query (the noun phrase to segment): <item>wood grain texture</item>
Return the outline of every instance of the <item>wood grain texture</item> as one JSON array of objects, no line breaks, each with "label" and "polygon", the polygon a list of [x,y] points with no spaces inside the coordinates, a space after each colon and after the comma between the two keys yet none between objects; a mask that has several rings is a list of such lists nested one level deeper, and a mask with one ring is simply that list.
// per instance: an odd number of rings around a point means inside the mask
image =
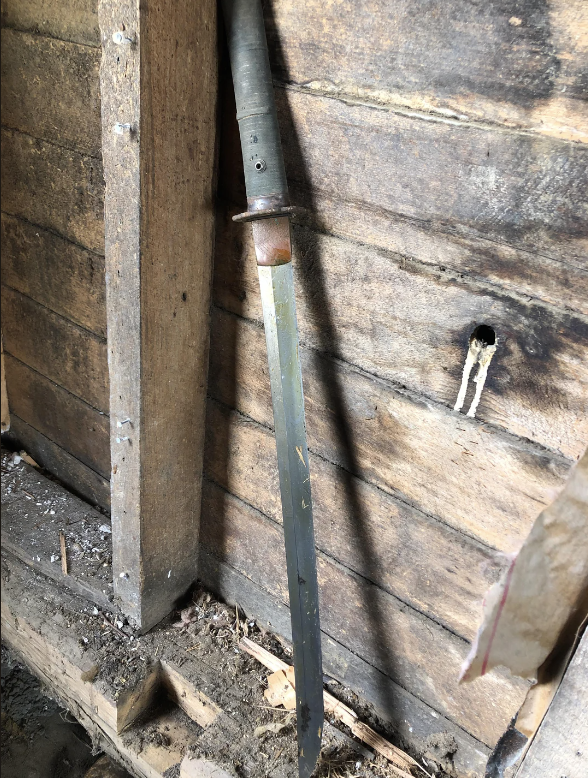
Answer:
[{"label": "wood grain texture", "polygon": [[[411,693],[391,680],[376,668],[323,632],[322,639],[323,666],[325,671],[374,705],[377,714],[391,723],[402,742],[413,744],[419,753],[428,739],[442,733],[449,735],[458,746],[453,756],[453,764],[460,778],[479,778],[483,773],[489,750],[483,744]],[[229,604],[236,604],[266,628],[290,639],[290,615],[287,606],[272,592],[266,590],[227,564],[220,561],[203,546],[200,559],[200,573],[203,580]]]},{"label": "wood grain texture", "polygon": [[[587,273],[585,257],[588,252],[588,245],[581,234],[571,242],[578,242],[577,250],[552,258],[541,251],[508,245],[508,238],[494,238],[455,223],[448,207],[447,218],[434,220],[405,215],[380,206],[379,202],[367,207],[362,200],[345,199],[345,186],[342,192],[312,191],[299,191],[297,204],[308,210],[297,213],[297,221],[320,231],[339,235],[395,253],[438,269],[449,269],[513,292],[588,314]],[[230,76],[226,74],[221,80],[221,129],[220,188],[226,198],[236,204],[235,209],[240,210],[245,199],[234,101]],[[336,164],[348,168],[348,175],[357,179],[363,178],[363,170],[358,168],[354,157],[344,154]],[[396,178],[400,172],[385,158],[380,161],[383,176],[387,170],[389,178]],[[470,174],[480,173],[487,161],[482,159],[489,151],[483,147],[478,154],[482,166],[470,165]],[[286,154],[300,160],[299,143],[286,147]],[[378,155],[379,142],[377,135],[369,150],[369,156]],[[563,245],[569,246],[570,236],[563,236]],[[433,127],[428,135],[433,142],[435,135]],[[291,122],[287,114],[283,119],[285,126]],[[498,202],[501,192],[494,191],[494,197]],[[413,155],[420,151],[413,142]],[[410,191],[413,187],[409,179],[406,185]],[[455,143],[453,154],[462,145]],[[439,180],[435,178],[432,185],[439,186]],[[504,211],[509,214],[506,202]]]},{"label": "wood grain texture", "polygon": [[[482,419],[576,459],[585,450],[588,434],[588,319],[517,300],[494,288],[467,283],[451,272],[432,272],[403,258],[301,228],[294,231],[296,285],[300,337],[305,343],[453,408],[458,394],[470,337],[478,324],[487,324],[495,330],[498,346],[490,368],[477,415]],[[223,308],[261,323],[263,319],[253,241],[249,225],[234,225],[224,220],[219,227],[213,299]]]},{"label": "wood grain texture", "polygon": [[[410,221],[426,232],[434,230],[504,244],[586,269],[587,219],[583,195],[588,179],[588,149],[585,144],[571,144],[544,137],[496,131],[492,128],[463,126],[458,122],[433,122],[352,102],[322,97],[292,88],[275,90],[289,186],[293,203],[317,212],[321,224],[327,231],[365,241],[366,219],[379,221],[378,229],[393,244],[399,221]],[[235,203],[245,202],[240,165],[226,165],[222,191]],[[350,220],[350,211],[358,214]]]},{"label": "wood grain texture", "polygon": [[547,778],[584,778],[588,771],[588,755],[585,750],[588,739],[588,718],[586,714],[586,699],[588,692],[588,633],[585,632],[578,646],[552,703],[517,773],[517,778],[533,778],[540,776]]},{"label": "wood grain texture", "polygon": [[28,134],[98,158],[101,152],[100,137],[99,50],[11,29],[3,29],[1,33],[2,61],[2,121],[4,125]]},{"label": "wood grain texture", "polygon": [[14,447],[26,450],[38,464],[54,475],[72,492],[91,504],[110,512],[110,485],[109,481],[87,466],[17,416],[13,414],[10,432],[5,434],[4,439]]},{"label": "wood grain texture", "polygon": [[55,38],[95,47],[99,47],[100,43],[96,0],[31,0],[2,0],[1,7],[3,25],[20,30],[36,32]]},{"label": "wood grain texture", "polygon": [[2,321],[5,350],[19,360],[56,383],[98,410],[108,414],[108,369],[106,344],[105,340],[74,324],[27,297],[7,287],[2,287]]},{"label": "wood grain texture", "polygon": [[2,129],[2,151],[4,162],[2,169],[2,209],[8,213],[55,232],[74,242],[98,253],[104,253],[103,179],[101,162],[97,159],[49,143],[12,130]]},{"label": "wood grain texture", "polygon": [[302,15],[295,0],[279,0],[265,6],[272,70],[277,78],[336,95],[346,95],[375,104],[420,111],[433,116],[500,123],[575,141],[588,141],[588,113],[585,106],[586,86],[584,71],[588,47],[588,11],[583,0],[555,0],[551,3],[528,0],[517,3],[464,3],[457,0],[435,0],[424,7],[416,0],[373,0],[365,4],[347,0],[334,4],[308,2]]},{"label": "wood grain texture", "polygon": [[[309,448],[322,457],[353,472],[357,476],[439,518],[463,532],[501,550],[512,551],[519,547],[541,507],[550,502],[551,490],[562,485],[570,465],[569,461],[433,402],[421,398],[350,366],[301,346],[300,352],[304,384]],[[273,422],[264,333],[257,325],[217,310],[213,316],[209,389],[212,396],[271,429]]]},{"label": "wood grain texture", "polygon": [[1,410],[1,429],[2,433],[7,432],[10,428],[10,414],[7,391],[6,382],[5,366],[3,345],[3,341],[0,335],[0,356],[1,360],[0,373]]},{"label": "wood grain texture", "polygon": [[[317,567],[320,592],[321,626],[325,633],[373,665],[435,709],[488,745],[494,744],[524,699],[528,684],[494,673],[485,684],[458,686],[459,668],[468,651],[468,644],[373,585],[319,553]],[[281,528],[226,492],[206,483],[204,490],[202,540],[222,560],[286,603],[288,602],[283,534]],[[228,514],[231,520],[220,522],[218,516]]]},{"label": "wood grain texture", "polygon": [[[102,133],[106,181],[106,243],[107,307],[111,385],[112,495],[115,588],[124,610],[145,629],[160,621],[196,578],[200,493],[207,372],[214,219],[217,54],[216,5],[213,0],[149,5],[103,0],[99,7],[103,52],[101,69]],[[123,25],[136,42],[133,46],[116,46],[111,37]],[[119,135],[112,131],[116,123],[130,124],[130,132]],[[122,434],[116,422],[131,419]]]},{"label": "wood grain texture", "polygon": [[110,476],[109,417],[85,403],[77,397],[7,354],[6,363],[8,390],[13,410],[19,417],[107,480]]},{"label": "wood grain texture", "polygon": [[[467,639],[473,639],[481,613],[482,599],[491,582],[497,578],[501,566],[492,553],[479,544],[373,486],[352,476],[316,455],[310,455],[310,463],[316,543],[319,549],[340,562]],[[205,471],[207,477],[278,523],[282,522],[274,433],[255,422],[212,401],[208,405]],[[217,519],[220,526],[228,519],[219,515]]]},{"label": "wood grain texture", "polygon": [[43,305],[58,314],[102,337],[106,338],[106,313],[104,257],[82,248],[53,233],[17,218],[2,213],[0,222],[2,258],[2,283]]}]

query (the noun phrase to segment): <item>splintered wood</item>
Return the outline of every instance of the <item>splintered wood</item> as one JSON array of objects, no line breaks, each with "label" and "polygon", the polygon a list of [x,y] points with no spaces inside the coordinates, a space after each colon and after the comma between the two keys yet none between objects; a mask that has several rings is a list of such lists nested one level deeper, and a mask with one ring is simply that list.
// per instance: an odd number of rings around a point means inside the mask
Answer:
[{"label": "splintered wood", "polygon": [[61,560],[61,566],[64,577],[68,575],[68,571],[67,554],[65,536],[63,532],[60,532],[59,535],[60,544]]},{"label": "splintered wood", "polygon": [[264,696],[269,703],[274,707],[281,705],[287,710],[294,710],[296,707],[296,699],[294,677],[294,667],[288,667],[287,670],[277,670],[268,677],[268,689],[264,691]]},{"label": "splintered wood", "polygon": [[[324,691],[324,703],[325,713],[329,713],[351,729],[354,735],[389,760],[399,774],[410,778],[410,769],[416,767],[425,772],[418,762],[400,749],[394,746],[365,724],[359,721],[354,711],[338,700],[328,692]],[[284,705],[286,709],[291,710],[296,708],[295,695],[294,668],[288,665],[262,647],[247,638],[242,638],[239,644],[240,648],[248,653],[273,672],[268,678],[268,689],[264,692],[264,696],[272,706]]]}]

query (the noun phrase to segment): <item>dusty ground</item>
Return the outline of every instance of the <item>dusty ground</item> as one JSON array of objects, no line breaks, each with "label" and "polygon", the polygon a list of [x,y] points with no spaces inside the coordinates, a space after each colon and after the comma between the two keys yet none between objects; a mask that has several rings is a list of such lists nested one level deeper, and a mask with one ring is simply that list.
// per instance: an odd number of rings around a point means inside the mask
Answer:
[{"label": "dusty ground", "polygon": [[45,694],[38,680],[27,671],[6,648],[2,645],[1,683],[2,694],[1,698],[2,706],[1,714],[2,730],[1,763],[3,778],[89,778],[87,770],[94,765],[94,778],[116,778],[132,778],[123,771],[109,772],[104,769],[105,764],[110,767],[109,760],[94,753],[91,739],[82,727],[57,703]]},{"label": "dusty ground", "polygon": [[23,560],[37,565],[46,574],[59,573],[61,569],[60,532],[64,536],[66,547],[67,569],[69,574],[100,593],[104,601],[112,600],[111,533],[110,518],[65,490],[62,485],[45,471],[28,466],[18,453],[2,449],[0,464],[2,475],[2,507],[4,519],[2,526],[3,545],[9,544],[22,550],[27,557]]},{"label": "dusty ground", "polygon": [[[213,700],[224,712],[209,730],[203,730],[160,692],[154,709],[125,733],[125,741],[137,751],[155,746],[173,755],[186,747],[175,742],[180,731],[196,755],[207,757],[240,778],[297,778],[296,714],[270,707],[263,696],[269,671],[237,646],[241,637],[247,636],[290,664],[292,647],[241,612],[218,601],[211,593],[196,587],[180,608],[148,634],[140,636],[108,600],[101,608],[18,562],[9,554],[3,560],[3,583],[21,602],[35,608],[36,617],[77,640],[80,649],[96,662],[97,672],[94,682],[100,690],[115,699],[131,690],[161,661],[174,664],[194,686]],[[46,564],[60,566],[57,558],[59,531],[66,533],[70,574],[94,584],[98,579],[101,591],[110,595],[111,556],[108,520],[75,498],[73,514],[63,497],[63,489],[3,452],[2,462],[3,478],[2,501],[18,519],[16,527],[3,527],[12,542],[34,547],[34,557],[46,556]],[[398,775],[387,761],[359,743],[342,724],[334,720],[326,724],[316,778],[384,778]],[[414,775],[451,776],[451,756],[457,745],[442,734],[413,754],[424,767]],[[329,691],[352,708],[362,720],[401,748],[407,747],[355,694],[327,676],[324,680]],[[77,774],[59,774],[31,773],[31,778],[78,778]],[[167,705],[168,725],[163,731],[153,723]],[[170,765],[165,778],[176,778],[180,763]],[[50,719],[61,714],[55,707],[43,725],[47,731]],[[20,772],[17,778],[29,778]]]}]

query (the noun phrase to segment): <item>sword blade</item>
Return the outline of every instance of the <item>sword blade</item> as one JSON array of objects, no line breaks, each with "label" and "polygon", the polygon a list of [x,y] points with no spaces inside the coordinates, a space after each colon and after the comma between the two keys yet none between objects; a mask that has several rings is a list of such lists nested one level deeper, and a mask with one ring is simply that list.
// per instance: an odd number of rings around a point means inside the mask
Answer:
[{"label": "sword blade", "polygon": [[[299,776],[308,778],[314,769],[320,751],[324,714],[318,592],[308,456],[306,436],[302,379],[299,357],[292,263],[258,267],[268,355],[283,517],[294,654],[299,760]],[[265,234],[274,232],[276,240],[268,243],[284,245],[284,220],[289,225],[287,218],[283,217],[265,223],[261,229]]]}]

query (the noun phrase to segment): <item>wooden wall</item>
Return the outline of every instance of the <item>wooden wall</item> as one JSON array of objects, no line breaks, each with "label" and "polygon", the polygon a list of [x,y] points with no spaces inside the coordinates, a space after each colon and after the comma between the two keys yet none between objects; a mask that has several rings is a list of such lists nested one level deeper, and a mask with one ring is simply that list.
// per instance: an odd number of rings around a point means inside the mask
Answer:
[{"label": "wooden wall", "polygon": [[[476,629],[481,597],[501,568],[495,552],[512,552],[588,442],[588,233],[586,218],[588,6],[581,0],[506,0],[472,3],[461,0],[312,3],[272,0],[264,4],[292,202],[305,208],[294,227],[300,327],[319,563],[325,669],[371,699],[405,739],[421,745],[434,733],[449,732],[447,751],[460,774],[482,774],[485,757],[524,698],[527,685],[499,672],[460,688],[455,681]],[[99,34],[94,0],[2,0],[2,309],[2,324],[13,439],[72,488],[101,506],[108,506],[110,473],[99,80]],[[262,317],[249,228],[230,222],[245,200],[230,78],[225,63],[216,260],[203,510],[201,576],[214,587],[287,635],[287,595],[278,484]],[[481,323],[496,330],[497,344],[476,418],[467,418],[471,388],[461,413],[454,410],[470,336]]]},{"label": "wooden wall", "polygon": [[99,75],[100,43],[95,0],[2,0],[2,194],[1,211],[2,279],[2,319],[8,392],[11,410],[11,438],[70,487],[94,503],[108,508],[110,497],[109,409],[104,262],[103,178],[101,156]]},{"label": "wooden wall", "polygon": [[[492,748],[523,700],[527,685],[499,671],[469,685],[457,686],[458,672],[475,634],[483,594],[498,573],[501,552],[514,551],[588,442],[588,228],[586,217],[588,9],[582,0],[468,3],[463,0],[313,3],[273,0],[265,8],[285,156],[293,203],[306,209],[294,228],[295,266],[316,529],[326,670],[368,696],[406,739],[420,743],[434,732],[447,731],[459,746],[452,757],[460,774],[483,774],[483,756]],[[230,78],[225,71],[216,260],[203,514],[203,574],[208,583],[287,634],[287,591],[273,425],[262,316],[250,228],[230,222],[245,200]],[[454,410],[471,333],[482,323],[494,329],[498,341],[476,418],[467,418],[472,389],[461,412]]]}]

